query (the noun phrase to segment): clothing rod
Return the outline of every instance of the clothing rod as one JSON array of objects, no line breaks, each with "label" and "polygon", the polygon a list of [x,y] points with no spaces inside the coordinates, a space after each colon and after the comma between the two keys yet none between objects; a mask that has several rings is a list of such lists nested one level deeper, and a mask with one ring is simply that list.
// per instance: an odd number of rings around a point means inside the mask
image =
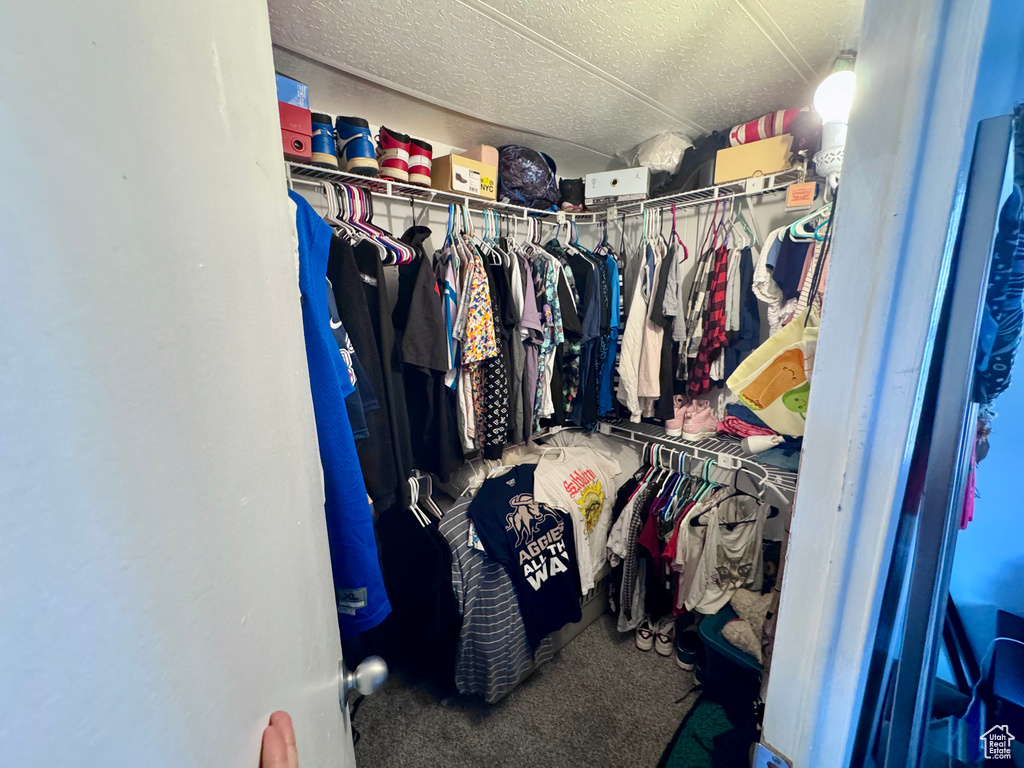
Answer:
[{"label": "clothing rod", "polygon": [[638,201],[609,206],[607,212],[608,218],[621,218],[638,216],[649,210],[664,210],[675,206],[677,210],[698,207],[736,198],[752,198],[786,190],[790,184],[806,181],[806,166],[802,163],[794,167],[768,175],[730,181],[704,188],[670,194]]},{"label": "clothing rod", "polygon": [[[675,203],[676,211],[713,205],[720,202],[742,198],[761,198],[769,194],[785,192],[785,187],[768,189],[750,193],[745,192],[727,193],[714,198],[703,200]],[[653,212],[670,210],[673,203],[657,203],[653,201],[640,201],[641,208],[637,211],[623,214],[619,214],[618,218],[633,218],[642,216],[646,212]]]},{"label": "clothing rod", "polygon": [[[667,437],[658,427],[643,423],[620,422],[616,423],[602,422],[599,426],[599,432],[643,446],[659,443],[664,448],[689,455],[692,460],[703,461],[714,459],[718,465],[711,471],[724,470],[731,471],[734,481],[724,483],[736,487],[736,479],[742,475],[756,483],[763,491],[761,498],[780,508],[790,508],[795,494],[797,473],[774,469],[758,463],[755,459],[741,454],[738,441],[711,438],[703,440],[703,444],[686,442],[681,438]],[[732,472],[741,469],[742,473]]]},{"label": "clothing rod", "polygon": [[[802,165],[767,176],[733,181],[705,188],[638,201],[609,205],[605,208],[580,213],[565,211],[541,211],[505,203],[493,202],[437,190],[405,184],[387,179],[356,176],[342,172],[289,162],[286,166],[289,185],[301,184],[316,186],[321,182],[342,183],[360,188],[383,199],[401,202],[417,201],[426,206],[445,207],[450,203],[464,206],[471,211],[481,213],[488,210],[511,219],[525,222],[531,220],[553,223],[564,221],[572,221],[578,224],[596,224],[609,220],[631,218],[643,215],[645,211],[662,211],[675,205],[676,210],[701,207],[728,200],[757,197],[786,190],[790,184],[806,180],[806,168]],[[755,189],[755,182],[761,188]]]},{"label": "clothing rod", "polygon": [[[449,203],[443,203],[430,200],[424,200],[373,191],[367,191],[375,197],[406,204],[411,202],[416,205],[445,209],[449,207]],[[322,189],[323,181],[309,180],[297,177],[292,177],[292,184],[301,184]],[[501,217],[523,221],[529,221],[531,217],[500,212],[496,212]],[[485,211],[477,209],[469,208],[469,213],[483,215]]]},{"label": "clothing rod", "polygon": [[[538,216],[519,215],[489,208],[480,209],[476,208],[466,208],[472,214],[478,214],[482,216],[488,210],[492,211],[500,217],[525,222],[533,220],[543,224],[557,225],[561,223],[557,218],[542,218]],[[444,209],[448,209],[449,203],[407,197],[375,191],[367,190],[368,193],[376,197],[405,204],[412,202],[412,204]],[[324,181],[307,179],[293,175],[290,181],[292,185],[300,184],[321,189]],[[582,213],[578,214],[566,214],[573,216],[592,216],[592,221],[576,221],[577,226],[582,225],[592,225],[602,223],[605,219],[597,219],[597,213]],[[540,211],[537,212],[549,216],[558,217],[558,212]]]},{"label": "clothing rod", "polygon": [[489,210],[500,215],[526,220],[532,218],[540,220],[573,220],[579,223],[596,223],[600,214],[596,212],[583,213],[542,211],[508,203],[487,200],[417,185],[411,185],[385,178],[361,176],[330,169],[289,162],[285,164],[289,185],[299,182],[306,184],[319,182],[340,183],[355,187],[382,198],[406,202],[410,200],[439,205],[457,204],[476,211]]}]

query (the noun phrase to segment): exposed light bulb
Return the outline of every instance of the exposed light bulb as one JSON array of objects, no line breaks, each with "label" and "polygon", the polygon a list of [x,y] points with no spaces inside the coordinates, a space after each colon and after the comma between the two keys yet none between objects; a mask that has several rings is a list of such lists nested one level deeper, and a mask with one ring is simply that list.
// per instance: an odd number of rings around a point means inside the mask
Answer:
[{"label": "exposed light bulb", "polygon": [[856,83],[856,75],[852,70],[834,71],[819,85],[815,92],[813,102],[815,110],[821,118],[824,124],[833,123],[847,123],[854,98]]}]

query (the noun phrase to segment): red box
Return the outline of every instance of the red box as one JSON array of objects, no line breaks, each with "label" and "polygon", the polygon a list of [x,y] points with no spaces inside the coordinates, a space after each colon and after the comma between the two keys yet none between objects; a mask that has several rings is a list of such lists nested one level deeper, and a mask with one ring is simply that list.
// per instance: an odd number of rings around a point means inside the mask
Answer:
[{"label": "red box", "polygon": [[311,114],[310,110],[279,101],[279,114],[281,126],[284,155],[290,160],[301,162],[311,161]]}]

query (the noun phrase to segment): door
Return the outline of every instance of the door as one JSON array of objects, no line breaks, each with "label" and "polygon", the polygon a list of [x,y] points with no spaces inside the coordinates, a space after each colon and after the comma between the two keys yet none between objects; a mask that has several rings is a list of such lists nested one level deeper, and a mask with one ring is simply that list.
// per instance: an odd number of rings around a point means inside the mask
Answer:
[{"label": "door", "polygon": [[[964,490],[977,428],[978,406],[972,395],[982,315],[999,212],[1010,191],[1013,164],[1012,117],[1008,115],[980,121],[967,188],[959,237],[927,385],[920,432],[914,455],[914,476],[903,502],[892,562],[889,569],[862,712],[855,763],[880,767],[931,765],[931,760],[950,757],[949,744],[929,733],[938,653],[949,594],[949,580],[964,501]],[[966,746],[976,752],[977,741]]]},{"label": "door", "polygon": [[258,764],[261,734],[271,711],[285,709],[293,717],[302,765],[354,766],[349,725],[338,704],[339,639],[323,511],[323,490],[303,342],[292,229],[287,206],[266,7],[240,0],[162,4],[101,0],[95,3],[6,3],[0,30],[0,276],[0,694],[3,765],[42,768],[56,765],[251,768]]}]

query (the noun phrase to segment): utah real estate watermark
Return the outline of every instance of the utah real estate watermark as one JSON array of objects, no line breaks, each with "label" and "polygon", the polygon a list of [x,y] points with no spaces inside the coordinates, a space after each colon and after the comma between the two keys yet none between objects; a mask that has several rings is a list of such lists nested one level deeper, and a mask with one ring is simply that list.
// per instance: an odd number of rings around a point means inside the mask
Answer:
[{"label": "utah real estate watermark", "polygon": [[1007,725],[998,725],[993,727],[980,737],[985,743],[984,750],[984,758],[987,760],[1006,759],[1011,759],[1011,742],[1016,739],[1009,731]]}]

